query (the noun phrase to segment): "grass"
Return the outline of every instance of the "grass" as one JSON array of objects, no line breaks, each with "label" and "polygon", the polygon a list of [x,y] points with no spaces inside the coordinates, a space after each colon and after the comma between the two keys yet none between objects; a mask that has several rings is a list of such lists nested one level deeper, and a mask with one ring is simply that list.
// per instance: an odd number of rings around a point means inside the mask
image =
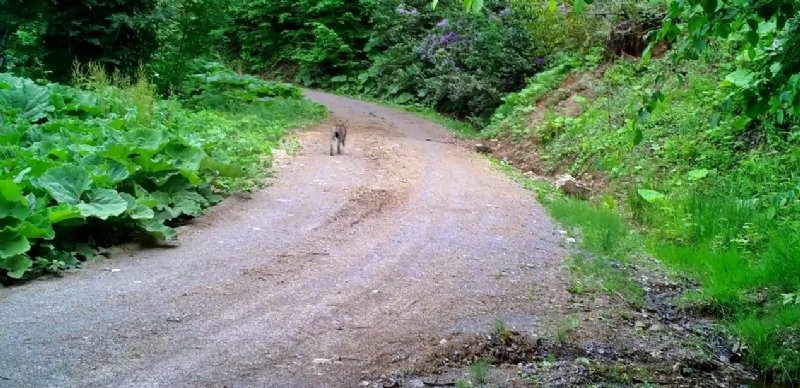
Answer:
[{"label": "grass", "polygon": [[702,287],[691,297],[713,308],[728,326],[729,330],[738,336],[748,348],[746,355],[747,360],[766,372],[766,376],[793,383],[800,380],[800,304],[784,303],[785,296],[800,291],[800,234],[790,225],[769,219],[751,205],[730,199],[688,197],[681,206],[688,212],[687,221],[681,231],[679,242],[653,238],[650,244],[650,252],[675,271],[688,274],[699,282]]},{"label": "grass", "polygon": [[[643,306],[645,291],[631,276],[630,265],[636,254],[645,250],[677,274],[687,274],[699,282],[700,289],[688,296],[714,309],[730,332],[741,338],[747,348],[746,359],[767,373],[768,377],[789,382],[798,382],[800,370],[800,304],[784,304],[784,295],[800,292],[800,234],[789,226],[769,220],[749,204],[718,198],[688,197],[682,201],[677,199],[667,210],[659,206],[645,206],[637,211],[649,213],[642,217],[656,224],[661,219],[665,225],[676,224],[666,218],[675,216],[670,209],[679,208],[686,212],[679,215],[684,221],[677,230],[663,231],[643,237],[631,232],[631,228],[619,212],[606,206],[560,196],[544,182],[531,179],[507,165],[494,161],[495,165],[524,187],[535,192],[554,219],[579,237],[581,250],[570,257],[569,266],[571,274],[570,291],[574,293],[606,292],[617,295],[636,308]],[[557,339],[565,338],[569,331],[562,327],[557,333]],[[645,231],[655,229],[640,225]],[[664,239],[663,235],[671,235],[673,239]]]},{"label": "grass", "polygon": [[[744,357],[763,372],[765,377],[792,384],[800,383],[800,304],[783,304],[788,295],[800,294],[800,187],[796,167],[800,161],[800,150],[796,128],[787,137],[769,122],[746,123],[736,113],[711,110],[727,92],[718,88],[724,73],[714,64],[730,60],[720,53],[717,58],[685,64],[680,82],[671,76],[675,70],[669,61],[654,61],[645,67],[636,62],[620,61],[605,67],[604,73],[586,73],[591,79],[579,112],[558,111],[557,106],[536,106],[535,101],[556,96],[563,71],[553,70],[547,82],[536,82],[518,95],[534,97],[510,99],[490,126],[491,131],[535,137],[536,151],[547,168],[578,175],[585,172],[600,173],[611,199],[591,203],[565,199],[506,165],[495,163],[521,185],[536,192],[553,217],[580,240],[581,251],[570,258],[571,280],[570,291],[578,293],[604,291],[619,295],[635,305],[642,302],[644,293],[631,277],[628,269],[643,252],[658,259],[663,267],[679,277],[691,277],[700,287],[686,295],[684,303],[698,303],[716,313],[721,323],[747,347]],[[663,77],[675,89],[665,91],[665,102],[652,111],[647,121],[633,126],[639,105],[656,79]],[[543,122],[532,127],[527,119],[534,109],[542,109]],[[642,189],[658,191],[662,199],[644,198],[638,192]],[[640,130],[642,137],[636,141],[634,133]]]},{"label": "grass", "polygon": [[507,339],[511,337],[513,333],[507,326],[504,320],[500,318],[496,318],[494,324],[494,330],[497,335],[504,339]]},{"label": "grass", "polygon": [[556,340],[560,343],[564,343],[567,339],[570,333],[574,332],[578,328],[580,323],[578,318],[574,316],[569,316],[565,320],[559,328],[556,333]]},{"label": "grass", "polygon": [[481,359],[469,366],[467,377],[457,380],[455,386],[458,388],[467,388],[477,386],[483,386],[487,381],[488,372],[491,367],[491,362],[487,359]]},{"label": "grass", "polygon": [[474,384],[481,385],[485,384],[488,372],[491,365],[489,361],[485,359],[481,359],[473,364],[469,367],[469,378]]},{"label": "grass", "polygon": [[638,247],[638,236],[632,234],[618,213],[608,208],[594,206],[588,202],[569,198],[563,198],[545,204],[550,214],[564,226],[571,229],[580,236],[581,251],[573,254],[568,264],[572,275],[570,286],[570,292],[580,293],[604,291],[618,296],[636,308],[643,306],[645,293],[641,286],[631,277],[631,257]]}]

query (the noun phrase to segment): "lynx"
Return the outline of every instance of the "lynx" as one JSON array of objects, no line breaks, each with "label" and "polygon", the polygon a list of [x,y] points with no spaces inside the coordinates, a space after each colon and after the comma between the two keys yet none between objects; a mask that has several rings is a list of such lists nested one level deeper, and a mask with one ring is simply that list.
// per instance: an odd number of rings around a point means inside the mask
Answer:
[{"label": "lynx", "polygon": [[341,154],[342,150],[345,146],[346,139],[347,135],[347,122],[338,120],[335,125],[331,135],[330,154],[331,156],[335,155],[334,150],[336,151],[336,154]]}]

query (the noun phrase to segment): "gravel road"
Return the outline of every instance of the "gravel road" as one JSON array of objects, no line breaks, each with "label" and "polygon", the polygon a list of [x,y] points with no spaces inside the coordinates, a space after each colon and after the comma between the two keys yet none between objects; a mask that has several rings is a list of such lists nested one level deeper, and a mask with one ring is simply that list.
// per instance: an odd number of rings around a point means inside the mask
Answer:
[{"label": "gravel road", "polygon": [[384,107],[317,92],[307,92],[308,97],[327,106],[336,118],[349,120],[348,147],[344,156],[327,156],[330,122],[301,134],[302,147],[297,155],[277,157],[275,184],[248,197],[232,197],[180,230],[178,247],[141,248],[131,245],[114,248],[109,258],[94,260],[60,278],[46,279],[0,290],[0,387],[263,387],[350,387],[414,367],[444,340],[476,333],[491,332],[497,317],[522,333],[537,336],[552,333],[552,321],[567,298],[564,253],[558,231],[534,197],[489,165],[481,156],[454,144],[446,129],[423,119]]}]

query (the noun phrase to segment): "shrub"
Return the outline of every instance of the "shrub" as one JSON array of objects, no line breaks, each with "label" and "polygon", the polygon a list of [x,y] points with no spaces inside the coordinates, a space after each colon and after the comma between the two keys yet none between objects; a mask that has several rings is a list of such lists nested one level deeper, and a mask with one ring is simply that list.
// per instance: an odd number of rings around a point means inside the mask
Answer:
[{"label": "shrub", "polygon": [[235,44],[234,50],[243,60],[248,69],[258,72],[282,73],[286,76],[295,78],[307,86],[318,85],[337,75],[350,74],[356,69],[365,67],[363,49],[371,33],[370,12],[373,1],[367,0],[352,2],[340,0],[322,1],[259,0],[236,6],[233,15],[235,23],[228,32]]},{"label": "shrub", "polygon": [[374,38],[385,50],[362,76],[365,91],[401,102],[418,102],[434,107],[441,112],[464,118],[468,117],[483,123],[502,102],[502,95],[524,88],[526,78],[542,68],[545,63],[543,58],[535,59],[533,40],[523,27],[515,12],[503,1],[488,2],[483,14],[465,14],[461,11],[441,9],[433,13],[418,11],[414,8],[397,8],[397,17],[385,19],[379,28],[388,32],[385,38]]},{"label": "shrub", "polygon": [[[206,97],[221,89],[242,101],[236,112],[215,110],[190,111],[174,100],[160,100],[154,95],[155,88],[143,79],[131,83],[121,75],[107,76],[99,66],[91,66],[91,74],[79,74],[74,78],[88,89],[83,90],[58,84],[41,85],[27,79],[0,73],[0,279],[30,277],[72,266],[94,255],[94,247],[116,241],[133,233],[146,233],[157,239],[175,238],[175,231],[169,226],[172,221],[199,215],[204,208],[219,201],[225,192],[251,187],[262,177],[269,159],[265,157],[287,127],[322,115],[320,107],[299,99],[300,90],[279,85],[265,92],[273,84],[249,82],[214,83],[202,89]],[[251,93],[276,96],[268,101],[246,104]],[[233,92],[234,86],[239,86],[243,91]]]}]

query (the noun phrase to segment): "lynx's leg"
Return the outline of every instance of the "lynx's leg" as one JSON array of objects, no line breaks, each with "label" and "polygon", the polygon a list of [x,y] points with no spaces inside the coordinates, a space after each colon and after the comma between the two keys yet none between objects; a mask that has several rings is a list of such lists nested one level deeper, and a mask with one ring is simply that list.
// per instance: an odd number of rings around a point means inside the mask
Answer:
[{"label": "lynx's leg", "polygon": [[340,154],[342,153],[342,150],[343,142],[341,138],[338,138],[337,145],[337,153]]},{"label": "lynx's leg", "polygon": [[338,137],[337,139],[334,135],[331,139],[330,148],[330,156],[334,156],[334,151],[335,143],[338,147]]}]

